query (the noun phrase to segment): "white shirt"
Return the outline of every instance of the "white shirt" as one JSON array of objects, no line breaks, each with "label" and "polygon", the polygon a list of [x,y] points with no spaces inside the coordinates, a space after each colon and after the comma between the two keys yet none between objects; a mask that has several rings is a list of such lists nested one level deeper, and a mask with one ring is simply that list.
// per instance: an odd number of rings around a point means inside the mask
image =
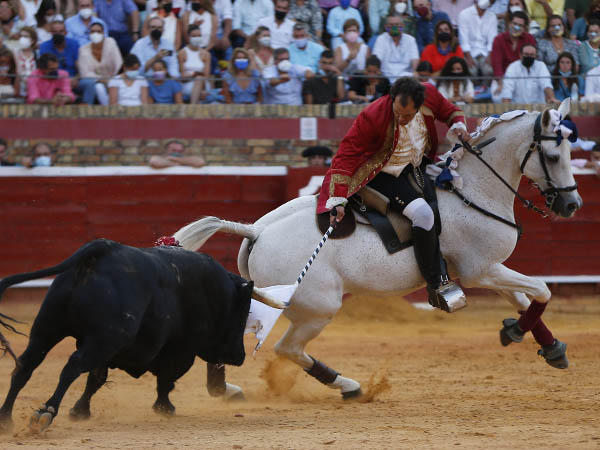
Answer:
[{"label": "white shirt", "polygon": [[589,97],[595,94],[600,96],[600,66],[596,66],[596,67],[588,71],[586,75],[585,86],[585,98]]},{"label": "white shirt", "polygon": [[[548,88],[552,89],[550,74],[546,66],[543,62],[536,60],[529,70],[523,66],[520,59],[510,64],[505,72],[501,97],[503,99],[510,99],[512,103],[527,104],[535,104],[546,103],[544,89]],[[510,78],[508,77],[522,77],[520,78]]]},{"label": "white shirt", "polygon": [[407,75],[412,75],[413,71],[411,65],[411,61],[419,59],[419,53],[415,38],[405,33],[402,34],[399,44],[395,44],[391,36],[386,32],[379,35],[376,40],[374,45],[373,52],[381,61],[382,65],[381,69],[384,76],[388,77],[392,83],[399,77]]},{"label": "white shirt", "polygon": [[[462,97],[467,96],[473,98],[475,94],[474,90],[474,86],[471,80],[467,80],[466,84],[461,82],[459,85],[458,95]],[[442,82],[438,88],[438,91],[447,99],[451,99],[454,95],[454,85],[452,81],[446,81]]]},{"label": "white shirt", "polygon": [[116,87],[118,92],[118,97],[117,104],[125,106],[137,106],[141,105],[141,93],[142,87],[148,87],[148,82],[144,79],[135,79],[131,86],[128,86],[120,75],[119,77],[110,79],[108,85],[109,88]]},{"label": "white shirt", "polygon": [[264,69],[263,76],[265,78],[264,97],[263,104],[278,104],[299,105],[303,104],[302,93],[302,86],[304,79],[304,75],[309,68],[298,65],[293,65],[288,73],[290,76],[290,81],[273,86],[270,86],[269,79],[275,78],[279,78],[280,73],[276,66],[270,66]]},{"label": "white shirt", "polygon": [[491,52],[494,39],[497,34],[497,16],[487,9],[480,18],[475,5],[474,5],[463,10],[458,17],[459,42],[464,53],[469,52],[473,58],[481,55],[487,57]]},{"label": "white shirt", "polygon": [[221,35],[223,31],[223,22],[228,19],[231,20],[233,16],[232,13],[232,5],[231,0],[214,0],[213,5],[216,13],[218,17],[218,25],[217,34]]},{"label": "white shirt", "polygon": [[23,8],[25,17],[24,18],[22,25],[34,27],[38,26],[37,25],[37,21],[35,17],[36,13],[37,13],[42,2],[42,0],[21,0],[20,3]]},{"label": "white shirt", "polygon": [[274,16],[274,3],[270,0],[236,0],[233,4],[232,10],[233,8],[232,30],[241,30],[248,35],[252,34],[257,27],[257,23],[261,17]]},{"label": "white shirt", "polygon": [[255,30],[259,26],[264,26],[270,29],[271,37],[271,48],[275,49],[283,47],[287,47],[292,43],[293,37],[293,28],[296,23],[286,17],[280,26],[275,21],[274,13],[269,16],[265,16],[258,20]]}]

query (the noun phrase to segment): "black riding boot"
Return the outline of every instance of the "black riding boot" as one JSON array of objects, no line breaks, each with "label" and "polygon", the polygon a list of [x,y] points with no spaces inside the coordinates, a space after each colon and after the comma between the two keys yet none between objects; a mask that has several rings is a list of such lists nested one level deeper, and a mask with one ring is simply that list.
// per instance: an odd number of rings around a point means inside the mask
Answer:
[{"label": "black riding boot", "polygon": [[421,273],[427,283],[427,287],[429,302],[432,306],[443,310],[447,312],[452,312],[466,306],[464,294],[460,288],[448,279],[445,262],[441,256],[438,238],[435,227],[428,231],[418,227],[412,227],[412,234],[416,259]]}]

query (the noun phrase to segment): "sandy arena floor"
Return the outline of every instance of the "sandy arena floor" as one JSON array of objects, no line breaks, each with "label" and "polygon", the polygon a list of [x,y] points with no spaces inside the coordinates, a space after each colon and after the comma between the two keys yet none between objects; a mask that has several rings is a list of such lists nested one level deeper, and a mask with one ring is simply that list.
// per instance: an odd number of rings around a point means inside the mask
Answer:
[{"label": "sandy arena floor", "polygon": [[[228,368],[228,380],[243,387],[249,401],[230,405],[208,396],[205,387],[205,365],[200,361],[180,380],[170,398],[177,408],[177,416],[169,419],[157,415],[150,409],[155,399],[155,378],[148,374],[137,381],[119,370],[109,372],[109,382],[92,400],[92,419],[86,422],[70,422],[67,413],[83,390],[85,376],[80,377],[67,393],[60,413],[46,433],[31,436],[27,430],[29,414],[49,398],[58,381],[58,376],[74,346],[73,339],[60,344],[48,356],[17,399],[13,418],[16,424],[12,432],[0,435],[0,449],[243,449],[320,449],[343,448],[380,449],[517,448],[600,449],[600,301],[596,299],[553,299],[544,317],[556,336],[568,343],[569,369],[563,371],[549,367],[536,353],[538,347],[529,335],[522,344],[501,348],[498,337],[501,320],[512,315],[508,304],[493,298],[471,298],[469,307],[456,314],[418,311],[404,301],[375,299],[349,299],[343,311],[316,341],[309,345],[309,352],[340,372],[361,382],[367,401],[343,402],[338,392],[326,388],[289,363],[277,361],[271,348],[287,325],[283,318],[254,360],[251,355],[255,338],[246,337],[249,355],[243,368]],[[5,301],[0,306],[1,312],[31,323],[40,303]],[[5,396],[14,364],[9,356],[0,360],[0,395]],[[27,339],[5,331],[18,355],[24,350]]]}]

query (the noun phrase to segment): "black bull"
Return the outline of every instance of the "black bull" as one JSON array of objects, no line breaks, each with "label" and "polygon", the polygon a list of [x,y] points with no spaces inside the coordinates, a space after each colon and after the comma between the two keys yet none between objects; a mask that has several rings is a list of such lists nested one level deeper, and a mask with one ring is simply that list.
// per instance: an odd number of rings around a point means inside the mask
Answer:
[{"label": "black bull", "polygon": [[[6,400],[0,410],[0,423],[10,425],[13,406],[17,395],[50,350],[67,336],[75,337],[77,349],[70,357],[62,371],[57,389],[49,400],[32,416],[32,425],[45,429],[57,414],[62,399],[68,388],[82,373],[89,372],[85,391],[70,413],[75,418],[89,418],[91,397],[106,381],[108,368],[119,368],[136,378],[149,371],[157,377],[157,399],[153,407],[157,412],[172,413],[175,409],[168,397],[176,381],[188,371],[197,356],[212,364],[242,365],[245,357],[243,335],[248,315],[253,283],[227,271],[210,256],[173,247],[135,248],[107,240],[96,240],[83,246],[61,264],[35,272],[10,276],[0,281],[0,293],[13,284],[50,275],[58,275],[50,287],[32,327],[28,347],[18,359]],[[225,374],[214,373],[223,387]],[[12,354],[9,344],[0,333],[0,338]],[[0,319],[2,325],[13,328]]]}]

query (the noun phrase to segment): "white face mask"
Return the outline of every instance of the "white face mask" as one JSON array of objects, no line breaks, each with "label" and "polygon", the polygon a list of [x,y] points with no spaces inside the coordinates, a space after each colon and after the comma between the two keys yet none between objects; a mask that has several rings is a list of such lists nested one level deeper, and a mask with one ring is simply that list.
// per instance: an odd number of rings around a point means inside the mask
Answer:
[{"label": "white face mask", "polygon": [[90,41],[95,44],[97,44],[103,41],[104,37],[103,33],[97,32],[92,32],[94,33],[90,33],[89,38],[90,36]]},{"label": "white face mask", "polygon": [[263,36],[258,39],[258,41],[262,46],[269,47],[271,43],[271,40],[270,36]]},{"label": "white face mask", "polygon": [[399,2],[394,5],[394,9],[396,13],[400,14],[404,14],[406,12],[407,8],[407,4],[403,2]]},{"label": "white face mask", "polygon": [[282,72],[289,72],[290,68],[291,70],[292,65],[290,61],[286,59],[287,60],[283,60],[278,63],[277,68]]},{"label": "white face mask", "polygon": [[202,43],[202,36],[194,36],[190,37],[190,45],[194,46],[195,47],[199,47]]},{"label": "white face mask", "polygon": [[90,8],[84,8],[79,11],[79,15],[85,20],[89,19],[93,14],[93,10]]},{"label": "white face mask", "polygon": [[510,10],[513,14],[518,11],[522,11],[522,8],[520,6],[514,5],[515,6],[510,6]]},{"label": "white face mask", "polygon": [[485,10],[490,6],[490,0],[477,0],[477,5],[480,9]]},{"label": "white face mask", "polygon": [[51,157],[49,156],[38,156],[34,161],[34,165],[40,167],[50,167],[51,165]]},{"label": "white face mask", "polygon": [[30,37],[21,36],[19,39],[19,44],[20,48],[25,49],[30,48],[32,43],[32,41]]}]

